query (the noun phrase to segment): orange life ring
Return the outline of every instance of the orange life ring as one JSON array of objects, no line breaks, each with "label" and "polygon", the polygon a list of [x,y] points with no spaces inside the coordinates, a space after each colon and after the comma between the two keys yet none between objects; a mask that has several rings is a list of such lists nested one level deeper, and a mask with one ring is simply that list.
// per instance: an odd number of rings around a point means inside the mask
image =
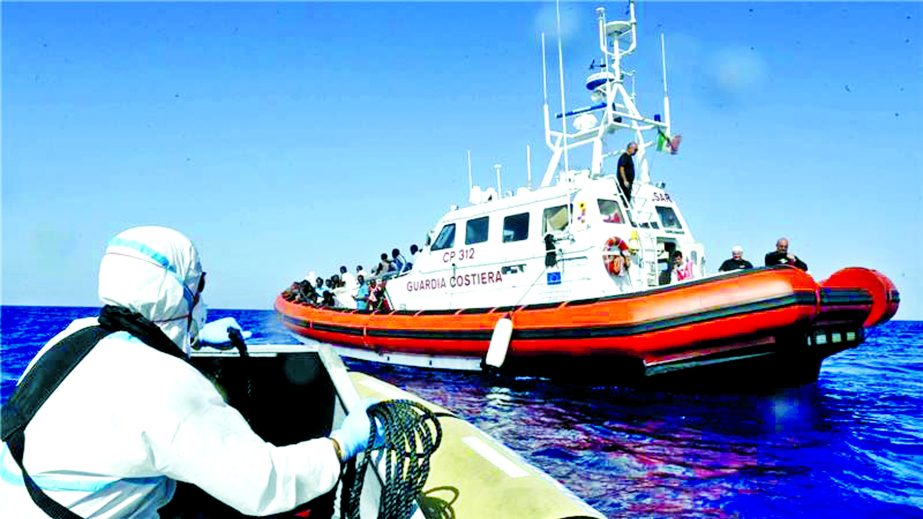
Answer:
[{"label": "orange life ring", "polygon": [[612,236],[606,242],[603,254],[604,264],[609,275],[618,275],[622,273],[623,269],[627,271],[629,264],[626,260],[624,252],[629,249],[627,242],[618,237]]}]

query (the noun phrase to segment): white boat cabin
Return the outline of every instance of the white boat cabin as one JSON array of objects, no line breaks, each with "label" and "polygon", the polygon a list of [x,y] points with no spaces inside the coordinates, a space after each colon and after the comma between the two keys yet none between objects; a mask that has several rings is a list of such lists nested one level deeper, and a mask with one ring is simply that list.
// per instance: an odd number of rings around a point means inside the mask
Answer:
[{"label": "white boat cabin", "polygon": [[[673,251],[680,250],[691,263],[694,278],[704,274],[704,248],[696,242],[676,203],[666,191],[649,183],[636,186],[631,211],[620,194],[614,175],[593,178],[585,171],[570,175],[556,185],[532,190],[522,188],[513,196],[498,199],[492,189],[485,193],[473,188],[474,205],[453,210],[442,217],[430,233],[428,242],[418,254],[412,271],[388,281],[387,290],[393,307],[398,310],[476,308],[546,303],[607,296],[638,291],[670,283],[670,261]],[[611,257],[621,253],[627,266],[612,274],[608,266]],[[615,244],[624,242],[625,253]]]}]

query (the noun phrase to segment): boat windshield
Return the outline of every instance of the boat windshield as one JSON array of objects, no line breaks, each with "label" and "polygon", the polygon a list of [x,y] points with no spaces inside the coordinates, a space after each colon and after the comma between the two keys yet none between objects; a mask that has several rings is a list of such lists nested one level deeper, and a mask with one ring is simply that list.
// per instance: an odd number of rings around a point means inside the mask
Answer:
[{"label": "boat windshield", "polygon": [[430,250],[440,250],[454,247],[455,233],[455,223],[444,225]]},{"label": "boat windshield", "polygon": [[598,199],[598,203],[599,209],[603,222],[610,223],[624,223],[624,219],[618,203],[614,200],[602,199]]},{"label": "boat windshield", "polygon": [[684,231],[675,212],[671,207],[663,206],[656,206],[657,212],[663,225],[664,231],[672,233],[684,233]]}]

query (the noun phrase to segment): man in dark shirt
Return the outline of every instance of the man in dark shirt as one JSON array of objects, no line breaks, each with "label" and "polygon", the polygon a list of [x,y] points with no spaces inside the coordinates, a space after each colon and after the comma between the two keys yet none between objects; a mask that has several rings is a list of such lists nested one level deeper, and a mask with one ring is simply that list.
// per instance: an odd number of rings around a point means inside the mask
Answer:
[{"label": "man in dark shirt", "polygon": [[742,258],[743,250],[741,246],[735,245],[732,249],[732,258],[725,260],[719,268],[719,272],[725,272],[739,270],[752,269],[753,265],[748,261]]},{"label": "man in dark shirt", "polygon": [[788,253],[788,249],[789,243],[787,239],[783,237],[778,240],[776,244],[776,251],[766,254],[765,259],[765,265],[770,266],[782,264],[786,264],[794,266],[804,271],[808,271],[808,265],[792,254]]},{"label": "man in dark shirt", "polygon": [[636,154],[638,147],[637,143],[631,142],[627,145],[626,151],[619,157],[617,166],[619,186],[627,202],[630,202],[632,185],[635,177],[634,166],[632,157]]}]

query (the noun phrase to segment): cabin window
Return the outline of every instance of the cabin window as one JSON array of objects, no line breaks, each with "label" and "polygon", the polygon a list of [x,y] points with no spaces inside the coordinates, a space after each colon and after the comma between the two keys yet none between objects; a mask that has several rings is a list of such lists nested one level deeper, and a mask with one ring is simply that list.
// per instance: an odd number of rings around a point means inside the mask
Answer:
[{"label": "cabin window", "polygon": [[503,234],[503,242],[513,242],[528,239],[529,213],[518,214],[504,217]]},{"label": "cabin window", "polygon": [[465,244],[468,245],[480,243],[484,242],[488,240],[488,229],[489,217],[485,216],[467,221],[466,225]]},{"label": "cabin window", "polygon": [[624,223],[625,221],[618,203],[614,200],[598,199],[598,206],[603,222],[610,223]]},{"label": "cabin window", "polygon": [[455,223],[443,225],[431,249],[432,250],[439,250],[448,249],[454,247],[455,233]]},{"label": "cabin window", "polygon": [[544,235],[553,231],[561,231],[566,229],[569,223],[569,213],[567,205],[563,205],[559,206],[547,208],[543,211],[543,227],[542,234]]},{"label": "cabin window", "polygon": [[675,212],[671,207],[663,206],[656,206],[657,212],[663,225],[664,230],[671,233],[684,233],[682,226]]}]

